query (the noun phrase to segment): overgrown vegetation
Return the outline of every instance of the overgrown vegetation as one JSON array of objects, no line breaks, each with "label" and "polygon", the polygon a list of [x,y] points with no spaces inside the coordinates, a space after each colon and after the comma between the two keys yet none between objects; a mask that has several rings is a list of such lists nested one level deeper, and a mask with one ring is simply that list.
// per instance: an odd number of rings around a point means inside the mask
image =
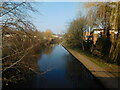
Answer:
[{"label": "overgrown vegetation", "polygon": [[76,46],[74,47],[79,46],[84,50],[85,42],[83,39],[83,33],[86,28],[86,19],[84,17],[80,17],[82,18],[79,18],[70,23],[70,27],[69,25],[68,31],[64,36],[64,37],[66,40],[68,45],[71,46]]},{"label": "overgrown vegetation", "polygon": [[32,7],[32,3],[22,2],[3,2],[1,7],[0,8],[2,9],[1,13],[2,21],[2,29],[1,27],[2,33],[2,59],[1,57],[2,63],[2,77],[3,87],[7,87],[5,86],[11,87],[16,83],[21,82],[21,83],[26,80],[31,78],[31,75],[32,77],[35,72],[36,74],[37,66],[37,61],[39,57],[40,59],[40,54],[41,50],[49,44],[50,44],[50,40],[49,40],[52,34],[52,32],[42,32],[38,31],[34,25],[31,22],[28,17],[29,17],[29,13],[28,15],[27,11],[29,12],[30,11],[36,13],[37,11]]},{"label": "overgrown vegetation", "polygon": [[[71,22],[67,31],[64,36],[66,45],[76,48],[76,47],[80,48],[85,52],[89,52],[91,55],[91,53],[96,56],[101,58],[109,63],[113,63],[120,64],[120,26],[120,20],[119,22],[120,16],[120,2],[97,2],[95,3],[86,3],[85,6],[88,10],[88,12],[86,16],[80,17],[76,19]],[[92,40],[91,39],[93,37],[94,31],[94,27],[96,27],[97,26],[98,28],[102,28],[104,34],[99,37],[98,38],[96,43],[94,44]],[[88,40],[85,40],[84,35],[85,32],[90,32],[90,34],[87,39]],[[114,30],[112,31],[117,32],[116,37],[115,34],[110,34],[110,30]]]}]

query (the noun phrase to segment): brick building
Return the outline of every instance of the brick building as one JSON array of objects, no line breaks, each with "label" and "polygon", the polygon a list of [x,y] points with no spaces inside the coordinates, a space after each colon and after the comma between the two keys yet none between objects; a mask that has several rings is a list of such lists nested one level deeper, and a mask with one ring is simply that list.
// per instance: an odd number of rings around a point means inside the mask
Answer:
[{"label": "brick building", "polygon": [[[91,32],[85,32],[83,33],[84,37],[84,40],[88,40],[88,38],[89,37],[91,38],[89,40],[92,40],[94,45],[95,43],[96,45],[96,42],[98,38],[103,36],[104,34],[104,29],[100,29],[94,28],[92,31],[92,35]],[[111,31],[110,29],[110,37],[111,41],[112,41],[116,40],[118,32],[116,31],[114,30],[116,29],[112,29]]]}]

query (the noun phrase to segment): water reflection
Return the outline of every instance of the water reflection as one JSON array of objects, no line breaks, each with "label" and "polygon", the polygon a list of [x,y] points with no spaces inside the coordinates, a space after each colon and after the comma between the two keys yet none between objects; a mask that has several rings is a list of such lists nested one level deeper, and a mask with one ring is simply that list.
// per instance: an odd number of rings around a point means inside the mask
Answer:
[{"label": "water reflection", "polygon": [[33,87],[36,88],[57,88],[73,88],[77,87],[84,88],[91,88],[100,87],[94,80],[94,79],[90,74],[73,56],[66,50],[60,45],[51,45],[50,47],[46,48],[40,59],[38,61],[38,65],[39,71],[37,71],[41,73],[41,75],[36,73],[36,78],[35,76]]},{"label": "water reflection", "polygon": [[52,44],[48,46],[47,46],[44,51],[44,54],[50,55],[53,49],[53,46],[54,48],[56,44]]},{"label": "water reflection", "polygon": [[66,76],[67,75],[66,77],[70,80],[73,85],[73,87],[88,88],[99,87],[96,83],[95,81],[94,83],[94,79],[95,79],[86,69],[80,62],[76,60],[73,56],[69,55],[69,58],[66,65],[68,65],[66,67],[67,69],[66,74],[67,72]]}]

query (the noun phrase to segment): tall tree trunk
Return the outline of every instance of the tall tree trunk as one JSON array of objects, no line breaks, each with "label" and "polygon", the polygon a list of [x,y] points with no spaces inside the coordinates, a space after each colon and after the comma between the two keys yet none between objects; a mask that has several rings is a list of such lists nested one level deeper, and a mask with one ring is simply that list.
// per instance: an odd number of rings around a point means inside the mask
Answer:
[{"label": "tall tree trunk", "polygon": [[114,18],[114,26],[115,28],[118,32],[117,39],[114,39],[112,43],[110,51],[109,56],[110,57],[112,62],[119,62],[120,64],[120,59],[119,61],[120,55],[120,36],[119,23],[118,19],[119,13],[118,11],[119,9],[118,5],[119,7],[119,3],[115,4],[117,5],[116,8],[115,12],[116,16]]}]

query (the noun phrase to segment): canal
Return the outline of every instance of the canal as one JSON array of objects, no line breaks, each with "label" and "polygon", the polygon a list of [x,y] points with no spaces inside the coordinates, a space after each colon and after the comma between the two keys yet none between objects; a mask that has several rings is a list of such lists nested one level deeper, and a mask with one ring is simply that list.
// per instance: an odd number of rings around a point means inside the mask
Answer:
[{"label": "canal", "polygon": [[102,88],[101,86],[96,80],[82,64],[76,59],[61,45],[51,45],[50,47],[45,49],[42,54],[41,58],[39,59],[37,63],[38,67],[38,71],[39,73],[35,75],[34,80],[30,82],[24,87],[33,88]]}]

